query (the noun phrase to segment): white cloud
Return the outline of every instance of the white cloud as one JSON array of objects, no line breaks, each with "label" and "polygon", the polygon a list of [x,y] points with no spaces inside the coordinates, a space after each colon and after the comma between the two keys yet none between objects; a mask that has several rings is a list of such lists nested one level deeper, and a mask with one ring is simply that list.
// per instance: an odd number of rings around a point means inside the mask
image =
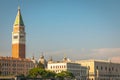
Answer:
[{"label": "white cloud", "polygon": [[120,48],[103,48],[99,49],[95,49],[91,50],[94,52],[101,53],[119,53],[120,52]]},{"label": "white cloud", "polygon": [[[82,49],[66,49],[54,51],[48,51],[44,52],[44,55],[46,59],[50,59],[48,58],[53,57],[53,60],[62,60],[64,56],[65,56],[71,59],[72,60],[88,59],[108,59],[106,60],[111,59],[112,62],[120,62],[120,48],[106,48],[92,49],[80,48]],[[0,52],[0,56],[11,56],[12,55],[11,52],[10,52],[6,50],[5,52]],[[39,58],[41,54],[34,54],[34,55],[36,58],[37,60]],[[29,53],[29,57],[30,57],[34,56],[32,54],[30,55]]]},{"label": "white cloud", "polygon": [[[95,57],[108,58],[109,59],[113,57],[120,56],[120,48],[102,48],[100,49],[93,49],[92,51]],[[96,54],[96,55],[95,56],[95,54]]]},{"label": "white cloud", "polygon": [[46,52],[46,56],[50,57],[51,56],[54,58],[52,59],[58,60],[62,60],[63,57],[66,56],[73,60],[80,59],[111,59],[112,61],[115,60],[113,61],[118,60],[120,61],[119,57],[120,59],[120,48],[107,48],[93,49],[87,49],[83,48],[81,49],[76,50],[72,49],[67,49],[56,51]]}]

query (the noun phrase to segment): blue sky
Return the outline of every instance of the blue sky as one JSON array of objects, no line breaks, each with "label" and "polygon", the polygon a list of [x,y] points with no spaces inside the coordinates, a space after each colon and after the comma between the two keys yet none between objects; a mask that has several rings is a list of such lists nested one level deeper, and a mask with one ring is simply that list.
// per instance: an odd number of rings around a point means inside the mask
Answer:
[{"label": "blue sky", "polygon": [[21,9],[22,16],[25,24],[27,40],[26,45],[27,45],[27,49],[26,56],[29,57],[35,55],[37,59],[42,53],[43,52],[47,59],[51,56],[53,56],[53,59],[62,59],[64,55],[74,60],[77,59],[95,59],[93,58],[102,59],[108,59],[114,57],[118,57],[120,52],[120,1],[118,0],[20,0],[20,2],[17,1],[19,0],[0,0],[0,52],[0,56],[11,56],[11,36],[13,25],[17,12],[18,4],[20,5]]}]

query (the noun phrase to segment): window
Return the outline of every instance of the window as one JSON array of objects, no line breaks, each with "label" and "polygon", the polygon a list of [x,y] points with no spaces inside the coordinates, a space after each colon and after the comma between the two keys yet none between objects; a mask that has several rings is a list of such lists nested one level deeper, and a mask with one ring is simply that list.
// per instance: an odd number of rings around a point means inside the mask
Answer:
[{"label": "window", "polygon": [[52,65],[51,68],[52,70]]},{"label": "window", "polygon": [[64,67],[65,68],[66,68],[65,64]]},{"label": "window", "polygon": [[24,38],[24,36],[20,36],[20,38]]},{"label": "window", "polygon": [[17,39],[18,37],[19,36],[14,36],[14,39]]},{"label": "window", "polygon": [[114,67],[112,67],[112,72],[114,69]]},{"label": "window", "polygon": [[101,70],[103,70],[103,67],[101,65]]},{"label": "window", "polygon": [[106,72],[107,71],[107,67],[105,67]]},{"label": "window", "polygon": [[109,68],[109,71],[111,71],[111,68]]},{"label": "window", "polygon": [[98,66],[96,66],[96,69],[98,69]]},{"label": "window", "polygon": [[116,69],[116,72],[118,72],[118,69]]}]

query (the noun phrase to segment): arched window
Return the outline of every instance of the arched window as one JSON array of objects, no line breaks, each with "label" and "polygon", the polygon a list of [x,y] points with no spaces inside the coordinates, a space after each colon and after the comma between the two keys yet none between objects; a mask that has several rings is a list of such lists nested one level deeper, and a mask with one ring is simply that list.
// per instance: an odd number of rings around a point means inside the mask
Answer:
[{"label": "arched window", "polygon": [[101,70],[103,70],[103,67],[101,65]]},{"label": "arched window", "polygon": [[98,66],[96,66],[96,69],[98,69]]}]

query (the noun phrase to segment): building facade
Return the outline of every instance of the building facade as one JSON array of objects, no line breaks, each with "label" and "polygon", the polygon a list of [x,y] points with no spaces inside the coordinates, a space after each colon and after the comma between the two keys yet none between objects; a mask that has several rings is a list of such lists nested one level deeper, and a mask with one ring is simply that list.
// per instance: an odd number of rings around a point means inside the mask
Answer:
[{"label": "building facade", "polygon": [[22,74],[27,75],[30,69],[34,68],[34,63],[29,59],[16,58],[10,57],[0,57],[0,72],[2,76],[6,76],[15,75],[21,75]]},{"label": "building facade", "polygon": [[20,6],[18,9],[18,12],[13,26],[12,39],[12,57],[17,58],[25,58],[25,45],[26,47],[25,42],[25,28],[24,24],[20,10]]},{"label": "building facade", "polygon": [[47,68],[47,69],[52,71],[56,73],[60,73],[62,71],[69,71],[75,76],[76,80],[86,80],[87,72],[85,71],[87,71],[85,67],[81,67],[81,65],[76,63],[68,62],[54,62],[52,63],[48,63]]},{"label": "building facade", "polygon": [[88,68],[88,72],[87,70],[88,74],[88,80],[120,80],[120,64],[118,63],[113,63],[109,61],[99,60],[83,60],[79,61],[76,61],[76,63],[78,63],[82,65],[82,66],[86,66]]}]

